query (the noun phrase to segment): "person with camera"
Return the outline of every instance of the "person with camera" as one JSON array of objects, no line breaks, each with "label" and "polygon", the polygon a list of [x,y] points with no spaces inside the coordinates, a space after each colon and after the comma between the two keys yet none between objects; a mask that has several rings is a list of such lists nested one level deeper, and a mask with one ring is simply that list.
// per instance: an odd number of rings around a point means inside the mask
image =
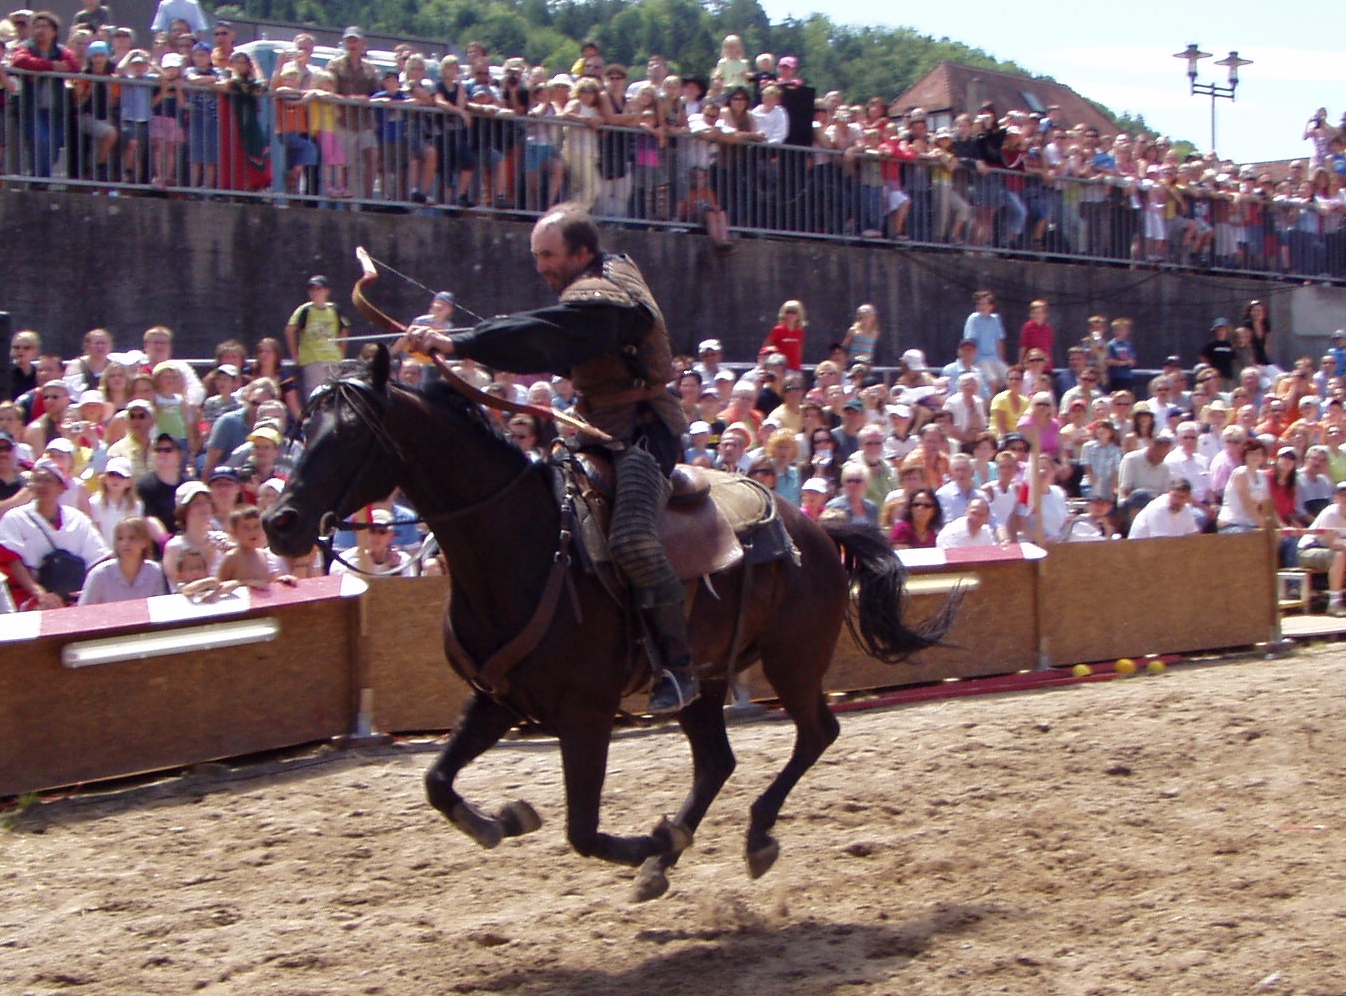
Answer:
[{"label": "person with camera", "polygon": [[109,550],[101,535],[89,518],[77,509],[61,504],[60,497],[70,487],[70,479],[55,462],[41,458],[34,466],[27,485],[35,497],[29,504],[13,510],[0,519],[0,569],[7,575],[14,603],[22,609],[52,609],[71,604],[77,597],[89,568],[109,556]]}]

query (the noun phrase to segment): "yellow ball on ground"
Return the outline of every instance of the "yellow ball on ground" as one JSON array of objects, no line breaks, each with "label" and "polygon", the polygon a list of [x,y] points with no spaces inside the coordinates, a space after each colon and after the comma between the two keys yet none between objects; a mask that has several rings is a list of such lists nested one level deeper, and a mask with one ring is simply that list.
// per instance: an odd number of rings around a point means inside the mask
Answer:
[{"label": "yellow ball on ground", "polygon": [[1136,666],[1135,661],[1129,658],[1122,658],[1117,660],[1115,667],[1116,673],[1123,675],[1133,675],[1136,671]]},{"label": "yellow ball on ground", "polygon": [[1148,672],[1152,674],[1163,674],[1166,670],[1166,665],[1163,660],[1156,658],[1149,661],[1146,666]]},{"label": "yellow ball on ground", "polygon": [[1089,676],[1092,674],[1092,670],[1089,665],[1081,663],[1074,666],[1072,670],[1072,675],[1077,678]]}]

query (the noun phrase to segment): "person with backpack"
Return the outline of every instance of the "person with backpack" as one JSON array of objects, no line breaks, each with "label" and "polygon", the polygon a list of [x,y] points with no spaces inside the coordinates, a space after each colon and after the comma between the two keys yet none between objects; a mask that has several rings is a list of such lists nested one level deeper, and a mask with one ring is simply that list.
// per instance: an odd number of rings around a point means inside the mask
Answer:
[{"label": "person with backpack", "polygon": [[308,282],[309,301],[299,306],[291,316],[283,332],[291,355],[301,369],[303,397],[307,398],[319,386],[332,376],[345,354],[345,334],[349,331],[350,323],[330,301],[331,287],[324,275],[313,275]]}]

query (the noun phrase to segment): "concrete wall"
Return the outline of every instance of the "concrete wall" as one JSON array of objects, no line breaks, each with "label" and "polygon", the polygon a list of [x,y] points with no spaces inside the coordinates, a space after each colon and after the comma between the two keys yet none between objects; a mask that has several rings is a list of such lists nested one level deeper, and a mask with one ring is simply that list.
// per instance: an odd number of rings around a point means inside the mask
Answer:
[{"label": "concrete wall", "polygon": [[[36,328],[66,356],[77,355],[80,336],[91,327],[109,327],[119,346],[133,345],[147,326],[164,322],[179,333],[178,356],[208,356],[216,342],[232,336],[252,345],[260,336],[279,336],[290,311],[303,301],[306,276],[321,271],[332,279],[342,302],[359,271],[352,251],[358,244],[431,288],[450,288],[475,313],[489,315],[542,305],[552,298],[532,269],[528,253],[529,223],[475,214],[431,217],[270,206],[11,190],[0,192],[0,226],[7,252],[0,273],[0,310],[11,312],[11,328]],[[1031,300],[1043,296],[1052,303],[1059,353],[1083,331],[1089,313],[1134,317],[1142,366],[1156,366],[1171,352],[1192,363],[1215,315],[1237,317],[1248,298],[1269,299],[1275,329],[1287,332],[1278,347],[1282,361],[1319,349],[1333,329],[1346,326],[1346,289],[1102,266],[1066,265],[880,246],[758,239],[743,240],[733,257],[716,257],[700,235],[605,228],[608,246],[633,254],[651,280],[678,344],[687,349],[712,334],[726,340],[730,361],[751,359],[785,298],[801,298],[811,316],[806,360],[820,359],[828,341],[842,336],[858,304],[871,300],[879,309],[885,334],[879,362],[891,362],[909,345],[924,348],[932,363],[950,360],[975,288],[995,290],[1013,343]],[[387,275],[371,294],[385,310],[405,320],[425,311],[429,294]]]}]

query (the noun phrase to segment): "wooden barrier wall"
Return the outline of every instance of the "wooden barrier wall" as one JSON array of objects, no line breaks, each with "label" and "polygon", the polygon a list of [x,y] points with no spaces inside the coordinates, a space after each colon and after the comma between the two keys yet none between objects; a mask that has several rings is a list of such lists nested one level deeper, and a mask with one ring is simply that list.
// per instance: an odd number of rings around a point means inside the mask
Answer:
[{"label": "wooden barrier wall", "polygon": [[[371,579],[368,586],[349,577],[314,579],[258,597],[231,618],[275,617],[282,627],[275,643],[71,669],[61,665],[62,648],[79,640],[164,632],[162,623],[115,621],[132,608],[96,607],[0,617],[0,796],[121,776],[341,736],[367,726],[387,733],[451,728],[469,692],[444,659],[439,621],[449,584],[445,578]],[[986,552],[989,558],[912,569],[913,578],[975,574],[979,587],[967,593],[946,645],[918,655],[909,663],[889,667],[865,656],[843,631],[828,679],[829,692],[899,686],[1136,656],[1250,645],[1276,638],[1275,550],[1266,533],[1052,546],[1040,560],[1011,547]],[[916,623],[942,605],[943,595],[911,597],[908,619]],[[769,698],[772,691],[753,668],[746,677],[753,697]],[[371,710],[359,714],[362,695]]]},{"label": "wooden barrier wall", "polygon": [[[352,677],[358,601],[340,595],[340,577],[306,581],[300,590],[275,589],[270,596],[253,593],[247,611],[207,618],[185,619],[177,626],[155,626],[144,611],[145,601],[0,617],[0,625],[12,627],[31,620],[47,623],[32,640],[0,643],[0,795],[146,772],[330,738],[352,730],[357,699]],[[156,635],[186,626],[268,617],[278,618],[281,630],[274,642],[69,669],[61,663],[66,645],[94,639]],[[132,623],[109,621],[138,608],[143,619]]]},{"label": "wooden barrier wall", "polygon": [[1087,663],[1139,656],[1251,645],[1272,639],[1277,622],[1275,533],[1257,532],[1161,539],[1056,545],[1041,563],[1038,585],[1045,650],[1052,665]]}]

